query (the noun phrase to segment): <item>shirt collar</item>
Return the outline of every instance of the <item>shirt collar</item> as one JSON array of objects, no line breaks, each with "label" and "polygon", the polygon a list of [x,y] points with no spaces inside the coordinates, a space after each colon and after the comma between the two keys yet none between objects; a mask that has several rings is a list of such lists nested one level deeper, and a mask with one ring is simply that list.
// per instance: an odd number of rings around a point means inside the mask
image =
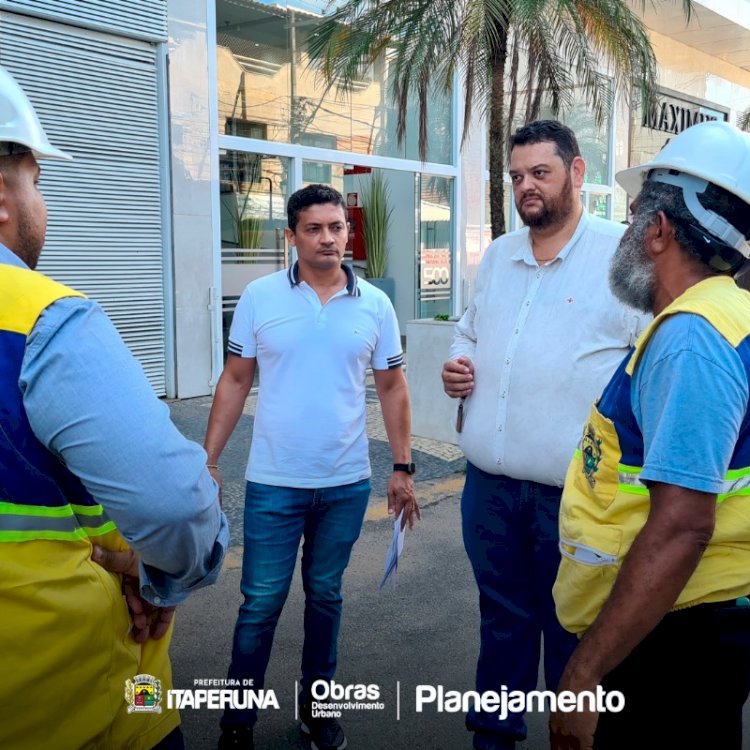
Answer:
[{"label": "shirt collar", "polygon": [[0,263],[3,264],[10,265],[26,269],[29,268],[27,264],[8,248],[1,243],[0,244]]},{"label": "shirt collar", "polygon": [[[346,290],[348,295],[355,297],[361,296],[361,292],[358,286],[357,277],[350,266],[344,263],[340,266],[344,270],[347,279],[346,284]],[[301,283],[299,277],[298,260],[293,265],[288,268],[287,276],[291,287],[293,288]]]},{"label": "shirt collar", "polygon": [[[553,263],[558,260],[564,261],[571,251],[573,247],[584,233],[589,221],[589,213],[583,209],[582,214],[575,231],[571,237],[554,259],[549,262]],[[524,262],[528,265],[536,267],[538,264],[534,257],[529,235],[528,227],[524,229],[525,235],[521,244],[514,254],[511,256],[511,260]]]}]

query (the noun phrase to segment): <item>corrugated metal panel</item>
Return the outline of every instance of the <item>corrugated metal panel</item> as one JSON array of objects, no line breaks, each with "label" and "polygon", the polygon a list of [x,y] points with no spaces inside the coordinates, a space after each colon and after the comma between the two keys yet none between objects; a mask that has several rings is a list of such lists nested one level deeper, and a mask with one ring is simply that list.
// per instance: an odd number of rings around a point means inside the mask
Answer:
[{"label": "corrugated metal panel", "polygon": [[50,213],[47,239],[39,269],[59,281],[80,290],[99,302],[110,316],[159,395],[165,392],[165,342],[157,81],[155,48],[150,45],[0,12],[0,62],[14,74],[30,97],[52,142],[75,157],[73,162],[43,162],[41,184]]},{"label": "corrugated metal panel", "polygon": [[88,28],[94,27],[124,36],[166,41],[167,31],[167,0],[0,0],[0,9],[24,13]]}]

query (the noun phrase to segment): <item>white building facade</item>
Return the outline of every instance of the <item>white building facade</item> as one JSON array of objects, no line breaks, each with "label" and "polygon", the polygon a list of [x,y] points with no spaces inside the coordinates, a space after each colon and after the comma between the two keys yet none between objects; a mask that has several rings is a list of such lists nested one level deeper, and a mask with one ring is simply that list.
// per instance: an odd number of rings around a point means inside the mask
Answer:
[{"label": "white building facade", "polygon": [[[390,187],[392,212],[387,275],[395,279],[393,301],[404,333],[408,319],[461,314],[489,236],[487,149],[483,123],[475,123],[468,144],[461,150],[462,115],[460,95],[432,98],[427,162],[418,160],[415,117],[403,145],[395,137],[395,111],[387,96],[388,60],[364,73],[348,96],[326,86],[305,55],[306,41],[320,21],[323,2],[223,0],[0,0],[0,60],[26,88],[54,144],[75,155],[74,163],[45,163],[41,184],[50,208],[49,238],[39,269],[102,302],[159,395],[184,398],[210,393],[222,368],[226,330],[239,294],[248,281],[288,265],[293,259],[284,239],[286,200],[294,190],[316,181],[334,185],[348,200],[354,225],[348,257],[361,274],[364,267],[359,208],[373,174],[379,170]],[[664,4],[657,14],[649,7],[645,15],[660,68],[661,98],[646,112],[619,100],[606,124],[596,128],[582,106],[561,116],[577,132],[588,167],[583,196],[587,210],[618,221],[627,217],[627,197],[614,183],[614,172],[654,154],[668,138],[699,119],[718,118],[734,122],[750,105],[750,1],[705,0],[687,29],[678,4]],[[506,201],[509,229],[519,225],[509,197]]]}]

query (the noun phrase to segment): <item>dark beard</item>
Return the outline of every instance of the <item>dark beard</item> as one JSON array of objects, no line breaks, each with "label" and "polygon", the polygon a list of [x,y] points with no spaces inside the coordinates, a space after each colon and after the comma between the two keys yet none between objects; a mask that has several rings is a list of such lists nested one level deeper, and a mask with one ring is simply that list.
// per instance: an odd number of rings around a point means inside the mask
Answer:
[{"label": "dark beard", "polygon": [[541,229],[564,222],[573,212],[574,204],[574,196],[571,177],[569,173],[561,190],[556,196],[549,198],[542,198],[542,210],[526,215],[523,209],[517,205],[518,214],[527,226],[534,229]]}]

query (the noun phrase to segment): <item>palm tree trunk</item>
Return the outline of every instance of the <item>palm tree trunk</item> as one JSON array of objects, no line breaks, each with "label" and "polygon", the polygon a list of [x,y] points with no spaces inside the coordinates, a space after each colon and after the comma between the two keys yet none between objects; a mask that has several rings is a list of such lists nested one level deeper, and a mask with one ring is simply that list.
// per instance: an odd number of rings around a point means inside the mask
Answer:
[{"label": "palm tree trunk", "polygon": [[497,28],[500,39],[490,61],[492,81],[492,91],[489,112],[490,117],[489,130],[490,215],[491,221],[491,230],[493,239],[506,231],[504,211],[504,187],[505,156],[506,150],[504,120],[505,70],[508,48],[507,28]]}]

